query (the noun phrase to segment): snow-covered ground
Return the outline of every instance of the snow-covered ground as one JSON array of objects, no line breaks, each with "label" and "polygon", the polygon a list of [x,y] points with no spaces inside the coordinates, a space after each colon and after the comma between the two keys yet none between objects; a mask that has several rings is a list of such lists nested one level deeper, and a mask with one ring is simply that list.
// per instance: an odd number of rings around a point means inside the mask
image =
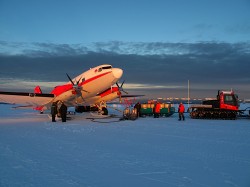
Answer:
[{"label": "snow-covered ground", "polygon": [[43,116],[32,110],[13,110],[11,105],[0,105],[0,186],[77,186],[100,187],[119,187],[144,186],[161,187],[246,187],[250,187],[250,119],[228,120],[204,120],[190,119],[186,113],[186,121],[177,121],[177,113],[168,118],[159,118],[155,119],[151,117],[141,118],[135,121],[121,121],[117,118],[95,120],[94,122],[86,118],[90,114],[78,115],[74,119],[65,123],[60,122],[52,123],[45,113]]}]

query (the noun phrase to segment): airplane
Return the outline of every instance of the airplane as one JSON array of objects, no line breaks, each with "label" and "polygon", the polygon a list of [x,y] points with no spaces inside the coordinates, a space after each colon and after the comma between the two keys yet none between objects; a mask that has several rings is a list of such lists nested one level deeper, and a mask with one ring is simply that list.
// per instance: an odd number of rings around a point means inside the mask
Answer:
[{"label": "airplane", "polygon": [[[38,110],[42,113],[46,110],[50,109],[53,102],[64,102],[68,106],[97,106],[99,111],[103,111],[106,115],[107,110],[106,107],[106,101],[111,101],[117,98],[121,97],[121,91],[125,92],[122,88],[124,81],[120,87],[117,83],[123,74],[123,70],[119,68],[114,68],[108,64],[104,64],[93,68],[79,75],[72,80],[68,74],[66,74],[69,80],[66,84],[57,86],[49,93],[43,93],[39,86],[35,87],[34,93],[24,92],[0,92],[0,101],[2,102],[18,104],[23,104],[34,107],[34,109]],[[117,86],[112,87],[115,83]],[[128,95],[127,97],[132,97]]]}]

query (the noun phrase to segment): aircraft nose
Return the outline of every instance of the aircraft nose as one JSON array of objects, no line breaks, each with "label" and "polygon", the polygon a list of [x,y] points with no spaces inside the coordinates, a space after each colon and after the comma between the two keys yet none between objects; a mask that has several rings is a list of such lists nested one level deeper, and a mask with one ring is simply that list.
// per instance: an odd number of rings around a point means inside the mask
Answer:
[{"label": "aircraft nose", "polygon": [[118,68],[113,68],[113,74],[115,78],[120,79],[121,78],[123,74],[123,70]]}]

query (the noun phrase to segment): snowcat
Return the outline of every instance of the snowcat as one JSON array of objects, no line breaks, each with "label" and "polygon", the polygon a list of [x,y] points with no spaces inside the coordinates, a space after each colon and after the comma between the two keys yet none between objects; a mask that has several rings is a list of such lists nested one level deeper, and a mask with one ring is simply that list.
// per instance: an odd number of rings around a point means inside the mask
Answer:
[{"label": "snowcat", "polygon": [[188,110],[190,114],[190,117],[196,119],[231,119],[233,120],[237,118],[237,114],[239,110],[238,96],[232,91],[220,91],[219,89],[218,93],[217,98],[213,100],[204,100],[201,104],[191,105]]}]

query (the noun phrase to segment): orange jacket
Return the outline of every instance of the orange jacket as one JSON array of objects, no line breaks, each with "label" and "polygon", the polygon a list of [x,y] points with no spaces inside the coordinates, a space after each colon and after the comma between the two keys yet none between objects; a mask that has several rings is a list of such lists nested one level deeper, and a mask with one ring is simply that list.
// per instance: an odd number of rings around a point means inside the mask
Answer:
[{"label": "orange jacket", "polygon": [[182,113],[185,112],[185,108],[183,104],[180,104],[178,110],[178,112]]}]

